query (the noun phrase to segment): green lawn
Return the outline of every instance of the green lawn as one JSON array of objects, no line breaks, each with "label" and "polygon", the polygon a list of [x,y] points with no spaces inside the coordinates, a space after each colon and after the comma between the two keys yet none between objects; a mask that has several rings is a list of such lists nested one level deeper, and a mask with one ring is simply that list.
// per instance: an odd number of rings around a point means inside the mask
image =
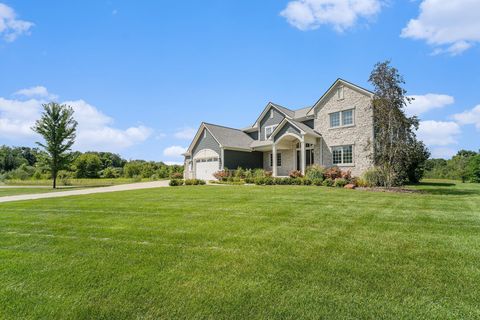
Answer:
[{"label": "green lawn", "polygon": [[[67,186],[81,186],[86,187],[107,186],[140,182],[153,181],[150,179],[124,178],[104,178],[88,179],[86,178],[78,179],[67,179]],[[52,186],[52,180],[35,180],[31,179],[27,180],[12,179],[3,181],[6,185],[17,186]],[[59,179],[56,184],[60,187],[65,185],[65,182]]]},{"label": "green lawn", "polygon": [[424,190],[422,194],[385,193],[302,186],[210,186],[166,188],[0,204],[0,316],[6,319],[27,318],[58,319],[267,319],[337,318],[342,319],[480,319],[480,185],[430,181],[414,188]]},{"label": "green lawn", "polygon": [[47,188],[17,187],[13,188],[0,188],[0,197],[27,194],[32,194],[45,193],[63,191],[76,190],[83,189],[85,188],[75,187],[60,187],[57,189]]}]

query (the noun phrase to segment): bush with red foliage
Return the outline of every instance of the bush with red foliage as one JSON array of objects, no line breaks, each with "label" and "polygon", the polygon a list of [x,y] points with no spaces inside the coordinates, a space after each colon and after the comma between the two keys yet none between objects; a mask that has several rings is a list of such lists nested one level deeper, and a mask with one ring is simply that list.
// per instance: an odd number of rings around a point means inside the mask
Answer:
[{"label": "bush with red foliage", "polygon": [[218,180],[221,181],[225,181],[231,176],[231,172],[228,170],[221,170],[217,172],[212,175]]},{"label": "bush with red foliage", "polygon": [[328,178],[334,180],[338,178],[342,178],[343,173],[342,173],[341,169],[335,166],[327,169],[326,170],[324,174],[325,178]]},{"label": "bush with red foliage", "polygon": [[292,178],[299,178],[303,177],[302,173],[300,173],[302,172],[297,170],[293,170],[289,172],[289,177]]}]

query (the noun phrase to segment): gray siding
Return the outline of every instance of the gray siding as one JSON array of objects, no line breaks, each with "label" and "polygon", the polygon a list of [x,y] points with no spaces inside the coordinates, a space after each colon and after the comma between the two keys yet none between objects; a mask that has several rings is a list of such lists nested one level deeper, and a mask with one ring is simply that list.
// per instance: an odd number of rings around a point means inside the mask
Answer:
[{"label": "gray siding", "polygon": [[[262,141],[266,140],[265,137],[265,127],[268,126],[273,125],[277,125],[285,118],[284,115],[277,110],[275,108],[271,108],[260,121],[260,140]],[[273,118],[270,118],[270,110],[273,110],[274,113]]]},{"label": "gray siding", "polygon": [[286,123],[279,131],[275,136],[274,139],[275,141],[286,133],[291,133],[297,135],[300,139],[301,135],[300,132],[297,128],[292,126],[290,123]]},{"label": "gray siding", "polygon": [[254,131],[254,132],[247,133],[252,139],[257,140],[258,140],[258,131]]},{"label": "gray siding", "polygon": [[310,120],[303,121],[302,123],[306,125],[312,129],[314,129],[314,119],[310,119]]},{"label": "gray siding", "polygon": [[224,150],[224,154],[225,168],[231,169],[235,169],[239,167],[250,169],[261,168],[263,167],[263,152],[246,152],[230,150]]},{"label": "gray siding", "polygon": [[[205,129],[202,131],[201,135],[195,146],[193,147],[192,151],[192,155],[194,158],[198,151],[202,150],[203,149],[210,149],[218,153],[219,157],[220,158],[221,158],[221,149],[220,146],[208,130]],[[204,136],[204,131],[206,130],[207,133],[205,139]],[[220,160],[220,168],[222,167],[221,160],[221,159]]]}]

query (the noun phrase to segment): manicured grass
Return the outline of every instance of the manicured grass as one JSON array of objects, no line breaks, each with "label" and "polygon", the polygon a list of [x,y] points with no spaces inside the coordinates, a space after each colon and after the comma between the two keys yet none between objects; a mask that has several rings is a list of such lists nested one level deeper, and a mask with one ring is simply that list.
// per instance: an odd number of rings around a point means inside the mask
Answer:
[{"label": "manicured grass", "polygon": [[155,189],[0,204],[0,315],[5,318],[110,319],[267,319],[337,318],[342,319],[476,319],[480,318],[480,185],[430,182],[413,188],[424,190],[422,194],[385,193],[302,186],[204,186]]},{"label": "manicured grass", "polygon": [[[105,186],[132,183],[140,182],[153,181],[154,180],[148,179],[124,178],[100,178],[96,179],[67,179],[68,186],[82,186],[86,187]],[[7,185],[18,186],[52,186],[52,180],[23,180],[13,179],[11,180],[6,180],[3,182]],[[57,181],[58,186],[64,185],[61,179]]]},{"label": "manicured grass", "polygon": [[59,187],[58,189],[46,188],[38,188],[20,187],[16,187],[14,188],[0,188],[0,197],[7,196],[26,194],[30,194],[45,193],[63,191],[76,190],[83,189],[85,188],[77,187]]}]

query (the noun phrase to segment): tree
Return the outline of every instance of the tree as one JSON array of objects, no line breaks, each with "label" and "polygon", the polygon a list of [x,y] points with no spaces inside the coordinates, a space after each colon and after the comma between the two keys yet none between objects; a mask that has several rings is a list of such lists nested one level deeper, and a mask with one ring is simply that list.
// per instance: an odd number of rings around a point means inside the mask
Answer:
[{"label": "tree", "polygon": [[41,118],[37,120],[32,130],[41,135],[45,141],[44,143],[37,142],[38,145],[44,148],[48,155],[47,161],[52,175],[53,183],[53,188],[56,188],[56,183],[58,171],[64,168],[70,162],[70,156],[68,153],[75,141],[77,123],[73,117],[74,111],[70,106],[62,105],[54,102],[42,105],[44,109]]},{"label": "tree", "polygon": [[77,178],[97,178],[101,175],[99,173],[102,169],[102,163],[100,158],[97,154],[91,153],[86,153],[77,157],[74,162],[75,174]]},{"label": "tree", "polygon": [[418,183],[424,175],[425,173],[428,158],[430,157],[430,153],[423,142],[415,140],[411,143],[407,157],[405,172],[406,175],[405,180],[411,183]]},{"label": "tree", "polygon": [[373,154],[374,162],[381,174],[384,186],[389,187],[400,184],[409,176],[408,171],[412,171],[419,163],[411,162],[412,150],[419,152],[418,161],[423,158],[421,154],[425,148],[422,143],[421,149],[416,139],[415,132],[418,128],[419,123],[417,117],[406,117],[404,110],[407,105],[412,99],[406,95],[406,91],[402,86],[405,82],[398,70],[390,65],[390,61],[376,63],[368,81],[374,86],[374,97],[372,103],[374,122],[374,129]]},{"label": "tree", "polygon": [[467,169],[467,173],[469,181],[477,183],[480,183],[480,154],[477,154],[477,155],[470,157],[468,161]]}]

